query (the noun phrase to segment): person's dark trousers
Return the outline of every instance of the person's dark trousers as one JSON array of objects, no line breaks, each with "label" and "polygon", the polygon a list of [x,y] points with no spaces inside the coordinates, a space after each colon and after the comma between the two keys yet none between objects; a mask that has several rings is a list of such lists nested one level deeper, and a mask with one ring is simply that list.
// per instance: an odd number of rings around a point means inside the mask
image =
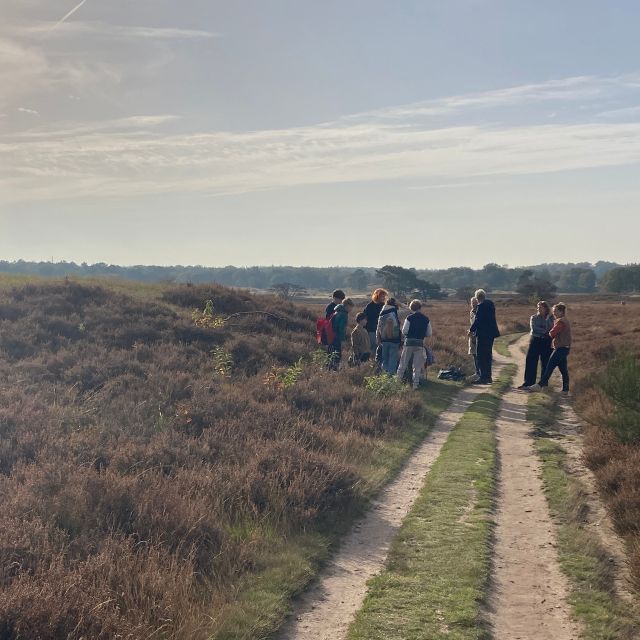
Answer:
[{"label": "person's dark trousers", "polygon": [[494,338],[478,337],[477,340],[477,351],[478,365],[480,372],[480,378],[479,382],[492,382],[492,353]]},{"label": "person's dark trousers", "polygon": [[328,346],[328,353],[329,357],[328,368],[331,370],[338,370],[340,364],[342,352],[341,346],[341,342],[336,342]]},{"label": "person's dark trousers", "polygon": [[568,363],[569,347],[560,347],[553,351],[539,383],[540,387],[544,387],[548,386],[549,380],[556,367],[559,369],[562,377],[562,387],[563,391],[569,391],[569,380]]},{"label": "person's dark trousers", "polygon": [[532,337],[530,341],[527,353],[526,360],[524,382],[525,387],[535,384],[537,378],[538,362],[540,362],[541,368],[541,375],[544,373],[551,354],[551,340],[548,338]]}]

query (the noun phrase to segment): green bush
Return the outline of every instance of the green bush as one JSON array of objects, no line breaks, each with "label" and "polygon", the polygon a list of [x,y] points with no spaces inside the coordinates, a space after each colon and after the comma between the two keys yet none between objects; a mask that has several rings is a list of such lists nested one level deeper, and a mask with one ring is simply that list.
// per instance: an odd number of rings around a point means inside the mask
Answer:
[{"label": "green bush", "polygon": [[379,397],[389,397],[401,393],[406,387],[394,376],[390,374],[384,373],[364,378],[365,387]]}]

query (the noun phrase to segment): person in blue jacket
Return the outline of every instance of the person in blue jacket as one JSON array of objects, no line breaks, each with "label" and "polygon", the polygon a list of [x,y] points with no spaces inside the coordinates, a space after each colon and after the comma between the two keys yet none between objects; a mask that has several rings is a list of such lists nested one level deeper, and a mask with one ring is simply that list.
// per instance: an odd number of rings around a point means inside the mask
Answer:
[{"label": "person in blue jacket", "polygon": [[475,335],[477,340],[477,350],[478,366],[480,373],[480,378],[477,384],[492,384],[492,352],[494,339],[499,337],[500,333],[497,326],[495,305],[492,301],[486,298],[486,292],[482,289],[478,289],[475,293],[475,297],[478,301],[478,305],[475,319],[469,330],[469,335]]},{"label": "person in blue jacket", "polygon": [[333,316],[331,320],[334,334],[333,342],[328,346],[329,362],[329,368],[333,370],[338,370],[342,355],[342,344],[347,338],[348,314],[354,307],[354,301],[350,298],[345,298],[342,302],[336,305],[333,311]]}]

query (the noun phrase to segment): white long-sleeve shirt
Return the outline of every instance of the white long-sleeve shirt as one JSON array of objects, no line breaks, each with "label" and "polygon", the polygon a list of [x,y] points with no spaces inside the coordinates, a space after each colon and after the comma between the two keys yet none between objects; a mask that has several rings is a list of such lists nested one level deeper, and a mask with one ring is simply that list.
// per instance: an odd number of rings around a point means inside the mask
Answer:
[{"label": "white long-sleeve shirt", "polygon": [[[402,327],[402,334],[406,337],[409,331],[410,326],[410,322],[408,318],[407,319],[406,318]],[[425,337],[431,337],[432,335],[432,325],[431,321],[429,321]]]}]

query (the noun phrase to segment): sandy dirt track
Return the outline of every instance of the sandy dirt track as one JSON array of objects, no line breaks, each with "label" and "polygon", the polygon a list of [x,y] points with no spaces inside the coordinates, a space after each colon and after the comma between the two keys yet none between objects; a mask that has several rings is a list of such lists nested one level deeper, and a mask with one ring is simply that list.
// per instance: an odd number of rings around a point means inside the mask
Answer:
[{"label": "sandy dirt track", "polygon": [[[492,587],[487,615],[496,640],[570,640],[579,638],[579,628],[572,619],[567,601],[568,585],[557,559],[555,534],[546,499],[544,495],[540,461],[535,452],[531,424],[526,421],[528,393],[514,390],[505,393],[497,425],[499,478]],[[518,364],[517,380],[522,380],[524,372],[524,355],[521,348],[530,339],[526,336],[510,347],[511,356]]]},{"label": "sandy dirt track", "polygon": [[384,490],[365,518],[356,524],[341,546],[337,554],[324,570],[311,588],[303,594],[295,604],[291,615],[276,637],[280,640],[339,640],[345,637],[349,626],[365,598],[367,581],[383,569],[390,544],[419,493],[426,475],[436,459],[450,432],[477,395],[487,389],[482,387],[471,387],[459,392],[448,409],[440,415],[435,426],[407,463],[395,481]]},{"label": "sandy dirt track", "polygon": [[[542,465],[534,449],[533,426],[526,420],[528,393],[511,389],[503,397],[496,430],[498,445],[498,491],[495,516],[496,523],[492,578],[488,600],[484,612],[495,640],[573,640],[580,636],[580,627],[572,617],[567,600],[569,585],[559,566],[556,548],[555,530],[543,490]],[[397,478],[380,496],[364,519],[357,523],[336,554],[311,587],[295,602],[292,614],[276,636],[277,640],[342,640],[366,596],[366,582],[383,569],[390,544],[422,488],[424,480],[452,429],[478,394],[487,389],[481,386],[461,390]],[[597,531],[604,547],[610,554],[618,575],[616,586],[620,596],[631,601],[623,542],[615,535],[610,519],[598,497],[593,476],[584,466],[578,419],[568,403],[562,400],[563,414],[556,428],[562,437],[560,443],[567,451],[567,470],[587,487],[588,525]],[[515,361],[518,365],[517,382],[523,379],[526,336],[510,347],[511,359],[495,356],[497,366]]]}]

